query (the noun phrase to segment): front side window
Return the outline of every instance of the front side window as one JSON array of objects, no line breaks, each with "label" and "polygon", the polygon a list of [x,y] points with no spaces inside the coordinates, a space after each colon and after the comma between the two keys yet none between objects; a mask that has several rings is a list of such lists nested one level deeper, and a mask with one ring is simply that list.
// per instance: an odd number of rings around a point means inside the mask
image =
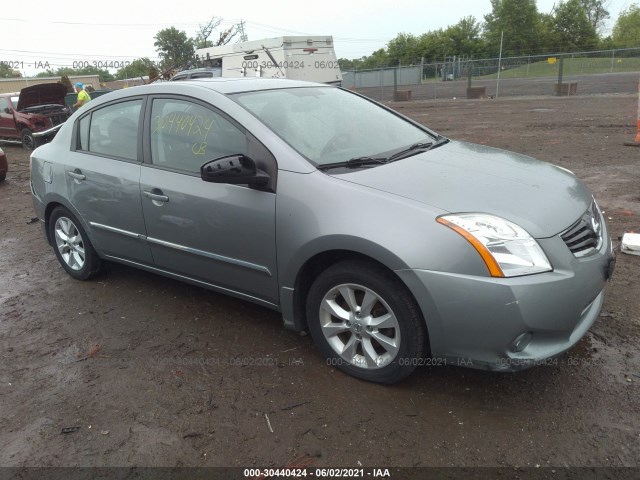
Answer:
[{"label": "front side window", "polygon": [[188,101],[176,99],[154,99],[152,105],[151,128],[151,151],[152,163],[157,166],[192,174],[200,174],[201,165],[213,159],[229,155],[247,153],[247,138],[244,132],[220,114],[202,105]]},{"label": "front side window", "polygon": [[306,87],[269,90],[235,94],[231,97],[256,116],[285,141],[315,165],[328,165],[360,157],[375,157],[402,149],[420,142],[434,141],[435,135],[422,129],[381,107],[354,94],[332,87]]},{"label": "front side window", "polygon": [[89,115],[83,117],[79,120],[77,149],[84,151],[132,160],[138,160],[138,128],[142,103],[140,99],[114,104],[95,110]]}]

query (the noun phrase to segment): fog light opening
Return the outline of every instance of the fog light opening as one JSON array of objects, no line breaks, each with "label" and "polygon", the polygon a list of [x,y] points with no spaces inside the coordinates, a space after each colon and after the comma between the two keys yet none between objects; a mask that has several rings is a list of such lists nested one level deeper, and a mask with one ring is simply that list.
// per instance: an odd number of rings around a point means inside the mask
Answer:
[{"label": "fog light opening", "polygon": [[529,345],[533,338],[532,334],[527,332],[527,333],[522,334],[515,339],[510,346],[510,350],[515,353],[521,352]]}]

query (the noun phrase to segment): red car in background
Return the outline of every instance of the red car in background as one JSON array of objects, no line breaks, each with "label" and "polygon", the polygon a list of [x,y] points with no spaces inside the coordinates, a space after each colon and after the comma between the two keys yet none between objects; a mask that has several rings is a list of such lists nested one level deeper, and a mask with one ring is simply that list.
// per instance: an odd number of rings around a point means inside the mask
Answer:
[{"label": "red car in background", "polygon": [[5,180],[7,171],[8,171],[8,166],[7,157],[3,150],[0,147],[0,181],[1,181]]},{"label": "red car in background", "polygon": [[47,142],[53,138],[60,127],[71,115],[70,109],[65,105],[66,87],[59,83],[32,85],[23,89],[18,93],[0,94],[0,141],[15,143],[21,143],[25,149],[32,150],[41,144]]}]

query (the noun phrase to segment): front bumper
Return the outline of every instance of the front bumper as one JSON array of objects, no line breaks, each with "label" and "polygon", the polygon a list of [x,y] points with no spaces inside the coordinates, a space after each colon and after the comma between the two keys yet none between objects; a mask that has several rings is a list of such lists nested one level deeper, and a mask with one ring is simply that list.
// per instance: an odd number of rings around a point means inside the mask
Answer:
[{"label": "front bumper", "polygon": [[416,269],[402,270],[396,272],[409,287],[421,308],[427,325],[432,357],[441,360],[440,364],[448,364],[502,371],[515,371],[538,365],[565,352],[577,343],[597,319],[604,300],[604,287],[612,271],[614,258],[611,241],[605,231],[603,244],[595,254],[580,258],[573,256],[559,236],[538,241],[555,269],[551,272],[512,278],[479,277]]},{"label": "front bumper", "polygon": [[33,132],[33,136],[37,138],[42,137],[53,137],[63,125],[65,123],[62,123],[57,125],[43,131]]}]

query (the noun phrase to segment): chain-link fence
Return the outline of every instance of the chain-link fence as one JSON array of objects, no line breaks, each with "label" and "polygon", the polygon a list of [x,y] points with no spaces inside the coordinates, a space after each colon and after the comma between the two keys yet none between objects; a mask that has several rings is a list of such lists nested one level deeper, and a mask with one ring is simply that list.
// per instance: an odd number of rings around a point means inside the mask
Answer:
[{"label": "chain-link fence", "polygon": [[410,99],[475,98],[504,96],[597,94],[616,93],[634,93],[638,91],[638,74],[640,70],[640,48],[628,49],[606,50],[565,54],[552,54],[484,59],[472,59],[461,57],[444,58],[442,62],[426,63],[419,61],[409,66],[343,72],[343,86],[357,91],[377,100],[385,101]]}]

